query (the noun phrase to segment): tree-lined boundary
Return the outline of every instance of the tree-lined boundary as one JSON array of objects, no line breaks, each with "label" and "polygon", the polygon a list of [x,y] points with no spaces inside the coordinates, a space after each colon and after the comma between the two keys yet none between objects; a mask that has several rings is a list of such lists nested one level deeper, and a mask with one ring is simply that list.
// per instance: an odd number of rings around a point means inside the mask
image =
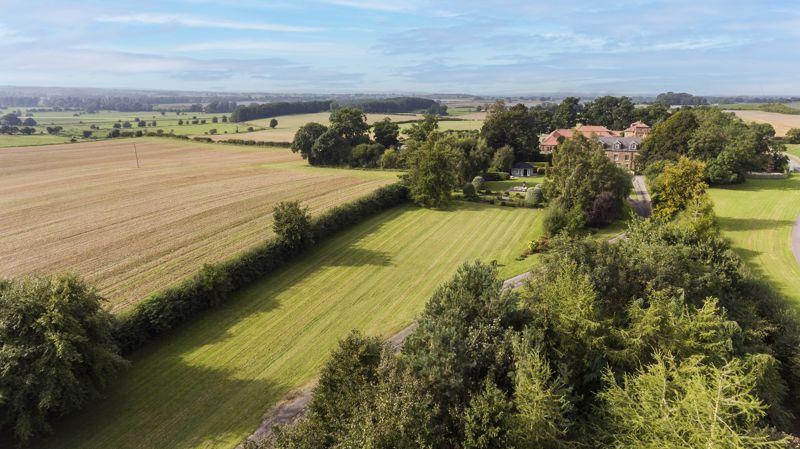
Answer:
[{"label": "tree-lined boundary", "polygon": [[[131,353],[146,343],[168,332],[201,312],[218,306],[246,286],[292,261],[303,252],[303,248],[294,247],[272,237],[262,244],[224,262],[206,265],[195,275],[177,285],[152,295],[135,306],[133,310],[119,318],[114,332],[115,339],[123,353]],[[372,193],[352,202],[335,207],[315,218],[312,223],[313,242],[319,242],[378,213],[408,201],[408,189],[397,183],[377,189]]]}]

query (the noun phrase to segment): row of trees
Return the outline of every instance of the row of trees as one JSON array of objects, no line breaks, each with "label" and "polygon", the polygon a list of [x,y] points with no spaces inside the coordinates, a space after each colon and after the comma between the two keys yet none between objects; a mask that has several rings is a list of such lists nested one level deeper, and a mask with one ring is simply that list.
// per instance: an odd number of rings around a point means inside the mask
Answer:
[{"label": "row of trees", "polygon": [[344,109],[357,109],[363,112],[376,113],[404,113],[426,111],[438,115],[445,115],[447,107],[433,100],[414,97],[399,97],[395,98],[358,100],[343,102],[337,102],[332,100],[301,102],[282,102],[244,105],[240,105],[232,112],[231,121],[239,122],[285,115],[323,112]]},{"label": "row of trees", "polygon": [[622,130],[637,120],[653,126],[665,120],[671,113],[668,107],[659,102],[643,107],[636,108],[628,97],[619,97],[605,96],[581,105],[578,97],[567,97],[559,105],[552,107],[537,106],[529,108],[522,104],[508,107],[502,102],[498,102],[488,108],[489,113],[482,128],[481,133],[489,145],[496,150],[506,146],[514,150],[514,160],[518,162],[533,161],[541,158],[538,153],[539,136],[560,128],[574,128],[578,123],[607,126],[609,129]]},{"label": "row of trees", "polygon": [[726,184],[742,182],[749,171],[784,171],[787,167],[788,161],[783,144],[775,138],[775,130],[770,124],[746,123],[734,115],[716,108],[702,107],[681,110],[657,126],[643,143],[641,152],[637,160],[637,170],[648,174],[651,178],[657,175],[669,161],[676,162],[682,155],[703,162],[705,166],[705,175],[710,184]]},{"label": "row of trees", "polygon": [[635,222],[627,232],[628,239],[614,244],[591,239],[555,238],[526,288],[518,292],[504,290],[494,266],[477,262],[460,267],[453,279],[436,289],[399,355],[376,339],[355,333],[342,340],[323,370],[304,419],[293,427],[278,428],[274,439],[261,446],[292,449],[354,447],[391,448],[460,448],[667,447],[784,448],[797,410],[799,337],[797,316],[747,270],[713,226],[713,213],[693,211],[678,212],[673,220],[654,219]]}]

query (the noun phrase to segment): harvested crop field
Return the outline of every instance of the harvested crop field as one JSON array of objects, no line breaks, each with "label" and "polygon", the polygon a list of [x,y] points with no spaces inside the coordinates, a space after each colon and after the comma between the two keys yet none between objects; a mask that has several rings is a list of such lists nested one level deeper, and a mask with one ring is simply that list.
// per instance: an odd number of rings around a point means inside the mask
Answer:
[{"label": "harvested crop field", "polygon": [[777,136],[785,136],[787,131],[792,128],[800,128],[800,115],[785,114],[761,111],[743,110],[738,110],[736,111],[727,111],[730,112],[734,112],[735,114],[746,122],[769,123],[775,128]]},{"label": "harvested crop field", "polygon": [[[329,123],[330,112],[323,112],[319,113],[290,115],[275,117],[278,121],[278,126],[273,129],[267,128],[269,123],[270,119],[261,119],[239,124],[240,129],[244,129],[248,126],[266,127],[264,130],[245,133],[209,136],[214,140],[218,141],[222,140],[237,139],[277,142],[291,142],[297,130],[302,126],[310,122],[315,122],[323,124],[327,126]],[[366,114],[368,123],[372,124],[385,118],[389,118],[395,122],[401,122],[413,120],[420,120],[424,117],[419,114],[374,114]]]},{"label": "harvested crop field", "polygon": [[[164,288],[196,272],[203,264],[226,258],[271,236],[271,211],[276,202],[299,199],[315,213],[363,195],[396,179],[396,173],[309,168],[298,156],[285,149],[259,149],[199,144],[162,139],[121,140],[37,147],[0,149],[0,277],[73,270],[94,283],[109,300],[109,310],[120,312],[153,292]],[[134,142],[142,168],[136,168]]]}]

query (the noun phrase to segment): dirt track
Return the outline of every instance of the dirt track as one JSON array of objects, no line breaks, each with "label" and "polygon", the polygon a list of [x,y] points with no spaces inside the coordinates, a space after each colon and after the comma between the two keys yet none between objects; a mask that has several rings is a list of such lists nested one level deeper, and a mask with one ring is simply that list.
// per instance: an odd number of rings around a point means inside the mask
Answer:
[{"label": "dirt track", "polygon": [[226,258],[267,238],[271,232],[271,209],[278,201],[301,199],[314,213],[359,196],[391,180],[387,178],[370,178],[337,170],[314,169],[304,166],[297,155],[283,149],[240,150],[231,146],[199,145],[163,139],[135,139],[141,169],[137,169],[132,139],[89,143],[1,149],[0,154],[0,270],[0,278],[68,270],[78,272],[94,283],[110,301],[109,310],[120,311],[154,291],[161,289],[194,273],[204,264]]}]

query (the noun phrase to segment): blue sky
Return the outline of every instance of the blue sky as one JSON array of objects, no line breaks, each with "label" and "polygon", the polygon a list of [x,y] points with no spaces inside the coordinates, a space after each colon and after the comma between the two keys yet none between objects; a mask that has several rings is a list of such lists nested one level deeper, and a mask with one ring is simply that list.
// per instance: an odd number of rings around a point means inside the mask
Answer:
[{"label": "blue sky", "polygon": [[423,92],[493,94],[529,94],[559,92],[645,94],[673,90],[705,94],[800,95],[800,0],[624,0],[620,1],[412,0],[282,0],[36,1],[0,1],[0,85],[78,86],[162,89],[291,92]]}]

